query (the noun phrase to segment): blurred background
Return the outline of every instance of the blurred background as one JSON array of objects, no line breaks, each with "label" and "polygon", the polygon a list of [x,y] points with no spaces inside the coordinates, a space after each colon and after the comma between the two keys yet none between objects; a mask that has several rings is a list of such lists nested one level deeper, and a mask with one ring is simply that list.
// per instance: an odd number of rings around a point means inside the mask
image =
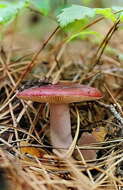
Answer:
[{"label": "blurred background", "polygon": [[[51,31],[57,25],[56,16],[61,10],[63,8],[68,6],[72,4],[76,4],[91,7],[97,7],[101,8],[115,6],[123,6],[123,1],[121,0],[112,0],[106,1],[108,0],[49,0],[46,1],[50,2],[50,8],[49,6],[50,11],[47,17],[40,14],[36,11],[34,7],[31,8],[33,9],[23,11],[18,17],[19,21],[20,22],[17,22],[16,28],[19,32],[20,33],[21,31],[21,34],[27,34],[27,37],[30,37],[30,35],[32,39],[40,39],[44,38],[47,33]],[[31,0],[33,1],[35,0]],[[14,24],[15,26],[15,23]]]}]

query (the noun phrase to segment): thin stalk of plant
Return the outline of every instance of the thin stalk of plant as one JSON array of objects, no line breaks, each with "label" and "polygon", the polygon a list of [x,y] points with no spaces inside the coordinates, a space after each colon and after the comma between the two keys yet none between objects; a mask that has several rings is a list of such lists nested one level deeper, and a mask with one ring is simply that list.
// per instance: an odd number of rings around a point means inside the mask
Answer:
[{"label": "thin stalk of plant", "polygon": [[26,69],[21,75],[16,83],[16,84],[10,93],[8,98],[6,99],[6,103],[11,96],[15,90],[16,90],[20,83],[27,75],[32,69],[36,64],[36,60],[39,55],[44,49],[51,39],[56,33],[59,29],[59,26],[55,28],[55,29],[50,35],[44,42],[40,49],[37,51],[32,59],[32,61],[28,64]]}]

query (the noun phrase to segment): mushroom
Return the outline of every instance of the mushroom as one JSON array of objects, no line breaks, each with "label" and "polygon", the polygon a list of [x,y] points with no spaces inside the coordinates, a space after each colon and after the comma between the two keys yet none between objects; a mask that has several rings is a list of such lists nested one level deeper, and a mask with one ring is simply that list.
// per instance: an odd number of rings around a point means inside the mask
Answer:
[{"label": "mushroom", "polygon": [[71,124],[69,107],[69,103],[85,101],[100,99],[102,96],[101,92],[97,89],[86,85],[82,85],[77,83],[65,82],[60,82],[56,84],[50,84],[37,87],[32,87],[24,90],[17,93],[17,97],[25,100],[29,100],[37,102],[48,103],[49,103],[50,111],[50,134],[51,142],[54,148],[59,148],[59,152],[61,152],[61,150],[68,150],[72,142],[71,128]]}]

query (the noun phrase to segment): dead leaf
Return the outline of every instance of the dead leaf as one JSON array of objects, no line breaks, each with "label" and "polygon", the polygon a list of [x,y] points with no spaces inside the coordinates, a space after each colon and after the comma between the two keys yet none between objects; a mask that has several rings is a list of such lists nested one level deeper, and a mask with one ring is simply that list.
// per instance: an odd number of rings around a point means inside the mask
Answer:
[{"label": "dead leaf", "polygon": [[[83,146],[88,145],[86,146],[91,146],[92,143],[97,143],[97,141],[95,137],[95,136],[90,133],[86,132],[84,132],[81,136],[78,142],[78,144],[80,147]],[[96,150],[90,150],[92,149],[88,150],[83,150],[85,149],[81,150],[80,148],[80,152],[81,152],[83,157],[84,157],[85,160],[91,160],[96,159]]]},{"label": "dead leaf", "polygon": [[107,133],[107,131],[104,127],[101,127],[93,129],[92,136],[93,134],[96,139],[98,143],[99,142],[105,141],[104,140]]},{"label": "dead leaf", "polygon": [[32,156],[35,156],[39,158],[42,158],[45,153],[46,152],[42,149],[37,148],[28,146],[30,145],[30,144],[24,141],[20,142],[20,152],[23,154],[28,154]]}]

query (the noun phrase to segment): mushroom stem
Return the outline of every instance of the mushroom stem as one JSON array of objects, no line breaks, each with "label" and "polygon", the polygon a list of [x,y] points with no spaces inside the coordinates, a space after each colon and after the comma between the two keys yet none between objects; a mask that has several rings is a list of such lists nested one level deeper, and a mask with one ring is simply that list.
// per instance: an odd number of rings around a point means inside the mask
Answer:
[{"label": "mushroom stem", "polygon": [[50,129],[51,141],[54,148],[56,147],[61,149],[58,149],[58,152],[62,152],[61,151],[66,149],[66,151],[67,151],[69,147],[72,142],[71,127],[70,114],[69,109],[69,105],[67,104],[50,104]]}]

